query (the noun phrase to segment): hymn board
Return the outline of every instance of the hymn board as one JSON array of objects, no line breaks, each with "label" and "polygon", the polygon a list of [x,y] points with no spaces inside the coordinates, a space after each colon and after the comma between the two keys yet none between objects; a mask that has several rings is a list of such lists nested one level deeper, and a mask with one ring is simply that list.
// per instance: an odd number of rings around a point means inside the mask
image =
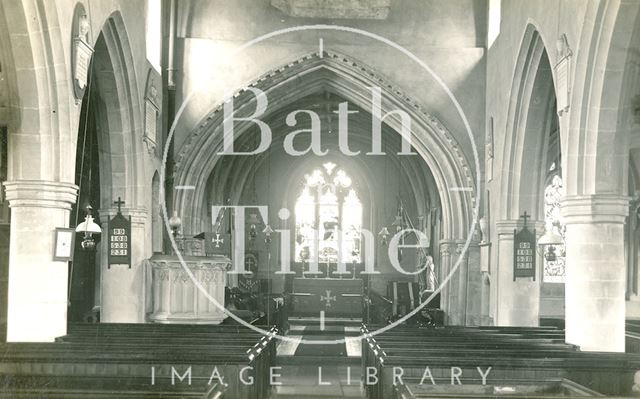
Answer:
[{"label": "hymn board", "polygon": [[109,245],[108,256],[108,269],[113,265],[123,265],[131,268],[131,215],[128,219],[123,216],[121,212],[121,207],[125,202],[118,197],[118,201],[113,202],[118,206],[117,214],[109,221],[108,234],[108,241]]},{"label": "hymn board", "polygon": [[536,244],[536,236],[535,229],[532,231],[527,228],[527,220],[530,216],[525,212],[522,216],[524,220],[523,228],[519,232],[514,228],[514,271],[513,278],[515,282],[517,277],[532,277],[535,282],[535,270],[536,256],[535,252]]}]

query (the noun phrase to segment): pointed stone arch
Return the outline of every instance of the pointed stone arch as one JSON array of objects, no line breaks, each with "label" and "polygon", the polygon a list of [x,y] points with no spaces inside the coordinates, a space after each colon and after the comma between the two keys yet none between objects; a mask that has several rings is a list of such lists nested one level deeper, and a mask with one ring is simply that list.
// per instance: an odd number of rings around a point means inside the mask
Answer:
[{"label": "pointed stone arch", "polygon": [[561,203],[561,213],[566,226],[566,340],[586,351],[608,351],[625,352],[625,291],[627,274],[624,257],[624,225],[629,209],[628,184],[630,135],[633,115],[630,97],[637,88],[636,67],[628,61],[636,57],[639,51],[637,27],[640,22],[640,2],[603,1],[589,4],[576,56],[575,76],[569,118],[570,128],[563,139],[566,156],[563,160],[566,194]]},{"label": "pointed stone arch", "polygon": [[508,113],[506,131],[502,153],[503,166],[501,180],[500,214],[498,216],[500,220],[518,220],[522,212],[526,211],[531,214],[533,220],[540,220],[542,216],[542,194],[545,186],[548,140],[552,121],[555,117],[555,104],[556,100],[554,80],[551,65],[545,44],[536,27],[530,23],[525,29],[515,68]]},{"label": "pointed stone arch", "polygon": [[567,154],[563,163],[563,169],[576,171],[566,178],[567,197],[578,195],[627,195],[629,132],[632,105],[629,97],[637,86],[632,75],[636,73],[628,62],[638,53],[637,33],[634,40],[634,31],[640,22],[640,4],[633,2],[604,1],[590,5],[585,20],[589,22],[582,31],[575,69],[575,82],[571,102],[580,106],[571,108],[570,119],[571,128],[564,141]]},{"label": "pointed stone arch", "polygon": [[[334,53],[326,53],[321,57],[312,53],[265,74],[249,86],[260,88],[270,99],[270,108],[276,110],[320,89],[332,91],[364,109],[370,109],[370,93],[367,88],[375,86],[382,88],[383,94],[382,112],[387,112],[392,109],[402,109],[411,116],[413,132],[412,143],[416,150],[432,171],[437,185],[443,210],[443,236],[452,240],[466,239],[473,216],[475,188],[473,171],[456,140],[436,118],[425,111],[405,93],[366,66],[348,57]],[[175,176],[176,185],[195,186],[196,190],[180,191],[175,194],[175,208],[182,216],[186,232],[195,232],[192,225],[201,213],[204,205],[206,183],[219,157],[217,153],[222,150],[222,104],[207,115],[185,141],[176,155]],[[255,96],[244,89],[234,96],[235,109],[255,107]],[[449,191],[453,187],[469,187],[474,191]],[[390,126],[399,131],[399,121],[390,119]]]},{"label": "pointed stone arch", "polygon": [[149,194],[150,181],[145,175],[144,162],[146,150],[143,140],[142,103],[137,79],[133,54],[125,24],[119,11],[115,11],[106,20],[95,42],[92,70],[96,96],[99,102],[97,128],[99,147],[101,191],[100,212],[103,230],[108,228],[108,224],[118,211],[113,201],[121,197],[125,202],[122,212],[125,217],[131,217],[131,270],[119,269],[107,270],[107,245],[101,246],[101,320],[108,322],[145,322],[144,275],[143,260],[149,255],[153,242],[148,235],[148,201],[145,194]]},{"label": "pointed stone arch", "polygon": [[[79,111],[70,95],[67,56],[60,27],[67,21],[60,21],[56,4],[52,2],[15,1],[0,3],[1,29],[5,29],[8,34],[4,43],[10,102],[10,117],[8,121],[8,181],[4,182],[7,198],[12,209],[9,268],[9,295],[7,341],[50,341],[66,332],[68,266],[66,262],[53,261],[51,257],[55,242],[52,232],[58,227],[64,227],[69,219],[69,212],[76,199],[77,187],[73,185],[77,123]],[[23,243],[35,238],[39,239],[33,248],[27,249]]]},{"label": "pointed stone arch", "polygon": [[[62,182],[73,182],[74,177],[73,173],[75,136],[77,120],[79,112],[68,92],[70,79],[67,69],[58,67],[69,63],[64,49],[60,26],[64,21],[59,20],[56,5],[52,3],[31,1],[23,2],[3,2],[0,6],[0,15],[6,16],[4,22],[9,33],[7,43],[9,59],[6,64],[11,108],[11,118],[9,122],[9,181],[20,180],[36,180]],[[68,188],[73,192],[73,184]]]},{"label": "pointed stone arch", "polygon": [[[525,27],[515,65],[508,107],[506,128],[501,153],[502,162],[496,218],[497,247],[492,256],[495,260],[492,272],[491,296],[490,301],[495,323],[501,325],[537,326],[539,322],[540,296],[540,278],[516,280],[513,275],[513,231],[522,227],[519,216],[525,212],[531,215],[528,228],[535,228],[538,235],[543,233],[543,196],[548,165],[547,157],[550,134],[557,125],[555,83],[547,47],[536,26],[531,20]],[[536,263],[536,274],[541,276],[541,257]]]},{"label": "pointed stone arch", "polygon": [[93,67],[94,79],[102,111],[98,134],[101,150],[101,182],[104,187],[100,205],[104,208],[111,208],[114,200],[121,196],[127,203],[125,208],[144,208],[145,204],[142,180],[144,180],[142,134],[143,128],[138,85],[136,78],[133,56],[129,41],[126,27],[119,11],[115,11],[107,18],[96,40]]}]

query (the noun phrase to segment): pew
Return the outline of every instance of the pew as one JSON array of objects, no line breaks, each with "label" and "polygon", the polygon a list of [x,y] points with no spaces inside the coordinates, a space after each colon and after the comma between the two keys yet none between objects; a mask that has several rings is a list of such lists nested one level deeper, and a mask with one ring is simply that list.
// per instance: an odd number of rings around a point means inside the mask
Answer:
[{"label": "pew", "polygon": [[[9,343],[0,345],[0,375],[5,376],[2,381],[2,390],[27,397],[37,389],[55,390],[79,395],[84,389],[92,392],[84,397],[108,397],[110,391],[117,392],[123,397],[178,397],[184,391],[185,397],[200,397],[261,398],[268,395],[270,387],[267,383],[269,367],[274,363],[275,355],[274,328],[270,328],[266,336],[245,327],[235,326],[120,324],[69,325],[67,335],[58,338],[55,343]],[[83,379],[113,381],[112,385],[97,384],[98,389],[84,383]],[[251,375],[255,382],[249,385],[242,382],[241,377],[248,381]],[[30,378],[35,385],[20,384]]]},{"label": "pew", "polygon": [[[490,388],[482,385],[497,383],[516,386],[523,392],[541,389],[546,392],[567,392],[574,388],[576,392],[585,392],[592,396],[598,392],[614,395],[629,394],[633,381],[633,373],[640,368],[640,356],[615,353],[594,353],[580,352],[578,347],[564,342],[564,332],[553,327],[536,328],[492,327],[463,327],[425,328],[401,326],[377,335],[370,334],[380,326],[363,326],[361,330],[363,337],[362,363],[365,368],[365,388],[369,398],[413,397],[406,392],[420,392],[424,395],[447,396],[447,391],[455,391],[452,397],[483,395]],[[467,388],[452,387],[448,390],[444,387],[432,388],[433,381],[448,381],[457,384],[460,380]],[[427,383],[409,388],[398,388],[406,381],[422,381],[429,367]],[[375,372],[379,380],[377,384],[366,385],[367,368]],[[481,380],[481,372],[486,374],[491,366],[486,382]],[[465,388],[470,391],[463,395]],[[518,381],[528,382],[518,385]]]},{"label": "pew", "polygon": [[68,376],[32,375],[22,375],[0,374],[0,381],[0,395],[1,399],[29,398],[40,397],[50,399],[56,398],[75,399],[97,398],[102,399],[132,399],[149,398],[188,399],[192,398],[205,399],[221,399],[225,393],[225,387],[219,383],[211,384],[204,392],[202,388],[203,383],[196,384],[189,386],[172,386],[169,381],[156,385],[150,385],[148,379],[104,376],[99,377],[91,376]]},{"label": "pew", "polygon": [[625,333],[625,351],[628,353],[640,353],[640,320],[626,320]]},{"label": "pew", "polygon": [[523,380],[513,379],[500,381],[496,380],[487,385],[482,385],[482,381],[473,381],[464,385],[451,385],[446,381],[441,379],[436,381],[437,385],[424,385],[417,379],[407,379],[394,387],[394,399],[452,398],[478,398],[508,396],[510,398],[545,399],[552,397],[569,397],[573,398],[592,397],[601,397],[605,396],[565,378],[548,378],[537,380]]}]

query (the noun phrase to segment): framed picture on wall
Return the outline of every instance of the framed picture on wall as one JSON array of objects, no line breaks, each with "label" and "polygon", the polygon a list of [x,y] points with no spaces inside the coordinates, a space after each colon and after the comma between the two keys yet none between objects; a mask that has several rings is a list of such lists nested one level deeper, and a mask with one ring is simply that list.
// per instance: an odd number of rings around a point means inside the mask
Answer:
[{"label": "framed picture on wall", "polygon": [[55,231],[54,252],[53,259],[55,261],[72,261],[73,257],[75,240],[75,233],[74,229],[68,228],[56,228]]}]

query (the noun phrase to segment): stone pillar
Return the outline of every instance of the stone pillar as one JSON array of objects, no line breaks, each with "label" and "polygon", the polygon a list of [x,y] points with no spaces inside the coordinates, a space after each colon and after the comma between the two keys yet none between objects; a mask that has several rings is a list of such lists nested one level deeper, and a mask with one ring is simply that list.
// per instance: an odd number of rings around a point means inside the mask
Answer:
[{"label": "stone pillar", "polygon": [[[101,322],[119,323],[144,323],[146,310],[145,273],[147,269],[144,262],[150,255],[151,251],[146,248],[147,238],[145,234],[145,225],[147,221],[147,209],[122,208],[122,214],[127,218],[131,215],[131,268],[126,268],[122,266],[115,266],[108,268],[108,258],[106,241],[100,245],[101,261],[100,271],[101,275]],[[117,213],[117,208],[100,210],[102,229],[105,235],[108,230],[109,222]]]},{"label": "stone pillar", "polygon": [[[455,246],[451,242],[445,241],[440,241],[440,261],[439,268],[440,268],[439,281],[440,285],[445,280],[450,271],[451,264],[451,260],[455,254],[454,253]],[[440,307],[445,313],[445,324],[451,324],[450,313],[450,299],[449,297],[452,290],[450,285],[451,281],[455,279],[455,275],[445,284],[444,284],[440,293]]]},{"label": "stone pillar", "polygon": [[[497,221],[496,228],[498,236],[496,272],[492,283],[497,284],[496,291],[496,299],[497,307],[495,317],[495,324],[501,326],[539,326],[539,312],[540,294],[542,258],[537,253],[536,264],[536,276],[535,281],[531,278],[517,278],[514,282],[513,263],[514,229],[520,229],[523,222],[515,220]],[[542,234],[542,223],[533,223],[536,229],[536,233],[538,237]]]},{"label": "stone pillar", "polygon": [[440,247],[440,261],[441,273],[439,279],[441,284],[455,266],[461,256],[460,264],[449,280],[443,287],[441,294],[441,308],[445,311],[447,324],[454,325],[477,325],[477,312],[475,306],[468,301],[475,301],[474,296],[479,285],[477,281],[480,277],[479,272],[479,249],[477,241],[472,241],[466,252],[462,253],[464,242],[458,241],[442,241]]},{"label": "stone pillar", "polygon": [[[481,312],[482,312],[482,282],[483,275],[481,272],[481,258],[479,242],[476,239],[470,242],[466,256],[466,289],[464,293],[464,301],[465,305],[464,312],[464,324],[468,326],[476,326],[482,324]],[[460,244],[461,247],[465,244]]]},{"label": "stone pillar", "polygon": [[628,198],[616,195],[600,194],[601,195],[567,196],[561,201],[561,212],[566,228],[566,275],[565,292],[566,314],[566,342],[580,346],[583,351],[602,351],[625,352],[625,286],[626,270],[624,258],[624,221],[628,211]]},{"label": "stone pillar", "polygon": [[52,342],[55,338],[66,334],[68,298],[68,262],[53,261],[55,238],[54,232],[56,227],[68,228],[71,206],[76,200],[77,188],[74,184],[37,180],[5,181],[6,194],[11,210],[8,309],[7,342]]}]

